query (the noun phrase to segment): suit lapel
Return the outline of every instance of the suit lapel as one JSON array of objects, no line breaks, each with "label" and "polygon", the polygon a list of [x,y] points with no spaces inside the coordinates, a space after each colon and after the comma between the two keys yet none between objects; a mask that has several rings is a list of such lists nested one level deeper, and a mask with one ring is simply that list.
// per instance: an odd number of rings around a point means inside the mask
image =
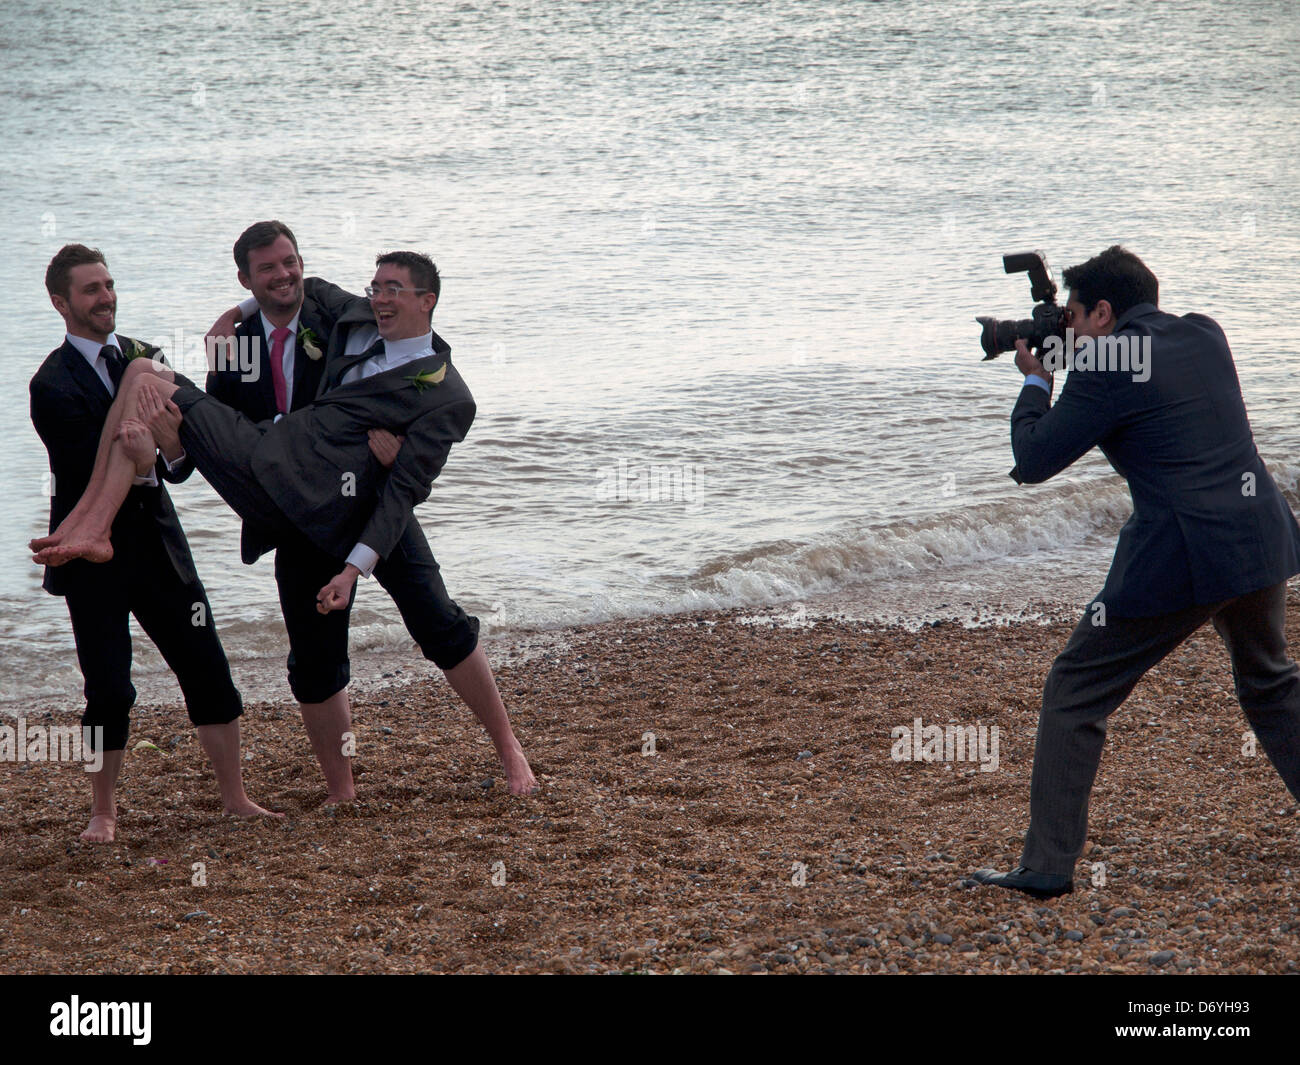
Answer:
[{"label": "suit lapel", "polygon": [[338,387],[343,376],[366,357],[367,350],[351,355],[341,354],[331,359],[322,383],[322,392]]},{"label": "suit lapel", "polygon": [[[62,350],[66,370],[84,393],[94,397],[97,403],[106,412],[111,405],[113,397],[109,394],[102,381],[83,355],[66,337]],[[117,342],[122,343],[120,336]]]},{"label": "suit lapel", "polygon": [[[348,388],[351,395],[377,394],[395,391],[404,388],[415,388],[414,382],[410,379],[416,375],[429,372],[435,372],[448,361],[446,356],[435,353],[382,372],[342,386],[333,386]],[[358,357],[352,357],[338,374],[340,378],[344,372],[358,361]]]},{"label": "suit lapel", "polygon": [[260,309],[242,324],[249,342],[260,345],[257,349],[257,364],[260,368],[254,387],[257,389],[264,410],[270,411],[272,416],[277,412],[273,379],[271,373],[269,344],[263,329],[262,317]]},{"label": "suit lapel", "polygon": [[[314,301],[305,300],[299,316],[299,336],[295,338],[294,375],[292,407],[296,409],[309,403],[314,396],[320,381],[321,363],[327,343],[328,332],[325,328],[319,310]],[[300,336],[305,329],[314,333],[316,346],[322,350],[321,359],[313,360],[306,352]]]}]

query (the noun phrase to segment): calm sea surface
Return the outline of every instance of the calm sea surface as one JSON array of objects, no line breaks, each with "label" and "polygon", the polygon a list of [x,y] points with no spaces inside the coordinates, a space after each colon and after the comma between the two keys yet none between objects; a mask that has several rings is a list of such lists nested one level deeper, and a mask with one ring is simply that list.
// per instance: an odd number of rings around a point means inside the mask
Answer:
[{"label": "calm sea surface", "polygon": [[[42,286],[47,260],[67,240],[102,248],[118,282],[120,331],[164,345],[193,375],[196,338],[240,295],[229,247],[250,221],[277,216],[295,228],[308,270],[357,291],[370,280],[375,252],[406,246],[430,252],[445,276],[435,324],[479,403],[478,419],[419,512],[454,597],[497,632],[717,605],[769,613],[835,608],[864,616],[992,616],[1036,599],[1081,603],[1100,586],[1128,493],[1097,454],[1044,487],[1014,486],[1006,420],[1021,378],[1009,359],[980,364],[974,314],[1027,315],[1029,284],[1001,273],[1001,253],[1042,247],[1058,271],[1119,240],[1140,253],[1161,279],[1161,306],[1215,316],[1231,340],[1260,450],[1297,506],[1300,347],[1289,310],[1300,260],[1300,22],[1294,2],[964,3],[685,2],[242,3],[4,2],[0,9],[0,284],[0,515],[0,703],[79,700],[80,682],[63,602],[44,594],[24,542],[47,528],[46,455],[28,421],[27,380],[63,333]],[[285,694],[277,663],[285,651],[270,563],[240,565],[236,519],[198,476],[172,491],[241,683]],[[354,610],[353,650],[409,647],[389,600],[371,583]],[[168,684],[151,646],[137,640],[138,674]]]}]

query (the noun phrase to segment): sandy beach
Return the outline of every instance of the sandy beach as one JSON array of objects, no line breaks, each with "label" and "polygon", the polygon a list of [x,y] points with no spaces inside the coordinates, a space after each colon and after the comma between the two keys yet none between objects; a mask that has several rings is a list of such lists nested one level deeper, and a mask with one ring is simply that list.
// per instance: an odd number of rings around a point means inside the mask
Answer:
[{"label": "sandy beach", "polygon": [[[830,619],[724,613],[659,617],[534,636],[513,656],[495,648],[499,683],[544,791],[533,798],[510,797],[487,739],[438,674],[416,658],[354,694],[359,802],[331,811],[293,704],[249,704],[243,721],[249,794],[287,815],[283,822],[226,820],[211,775],[180,707],[137,706],[131,752],[123,774],[117,844],[97,848],[77,842],[89,801],[79,765],[0,764],[0,970],[7,973],[808,972],[880,973],[1058,972],[1283,973],[1300,969],[1300,916],[1293,896],[1300,846],[1295,804],[1262,754],[1247,755],[1225,651],[1208,626],[1151,673],[1114,718],[1092,805],[1090,835],[1073,894],[1047,903],[963,882],[973,869],[1015,865],[1025,825],[1041,681],[1071,627],[1068,621],[969,628],[946,622],[915,630]],[[917,720],[984,728],[981,760],[900,761],[922,745],[897,738]],[[1292,590],[1289,640],[1300,644],[1300,597]],[[27,722],[56,720],[35,706]]]}]

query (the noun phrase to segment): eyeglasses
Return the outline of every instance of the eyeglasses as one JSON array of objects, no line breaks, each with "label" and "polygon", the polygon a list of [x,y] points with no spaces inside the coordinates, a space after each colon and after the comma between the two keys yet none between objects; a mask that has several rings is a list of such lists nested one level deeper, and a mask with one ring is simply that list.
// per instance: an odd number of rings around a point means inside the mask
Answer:
[{"label": "eyeglasses", "polygon": [[402,293],[409,292],[416,294],[427,293],[430,289],[420,288],[406,288],[393,283],[380,286],[368,286],[363,290],[368,298],[374,299],[382,295],[394,299],[398,298]]}]

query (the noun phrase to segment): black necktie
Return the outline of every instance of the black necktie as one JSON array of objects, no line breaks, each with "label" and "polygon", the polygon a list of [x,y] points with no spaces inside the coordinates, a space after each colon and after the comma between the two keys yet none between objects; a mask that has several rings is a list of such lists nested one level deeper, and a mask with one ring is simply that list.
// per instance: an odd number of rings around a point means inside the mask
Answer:
[{"label": "black necktie", "polygon": [[125,368],[125,361],[120,350],[116,346],[106,345],[101,348],[100,356],[105,360],[109,378],[112,383],[112,391],[115,396],[119,387]]},{"label": "black necktie", "polygon": [[343,382],[343,378],[354,369],[369,359],[383,354],[386,349],[382,338],[377,340],[354,359],[349,360],[332,387],[339,387]]}]

